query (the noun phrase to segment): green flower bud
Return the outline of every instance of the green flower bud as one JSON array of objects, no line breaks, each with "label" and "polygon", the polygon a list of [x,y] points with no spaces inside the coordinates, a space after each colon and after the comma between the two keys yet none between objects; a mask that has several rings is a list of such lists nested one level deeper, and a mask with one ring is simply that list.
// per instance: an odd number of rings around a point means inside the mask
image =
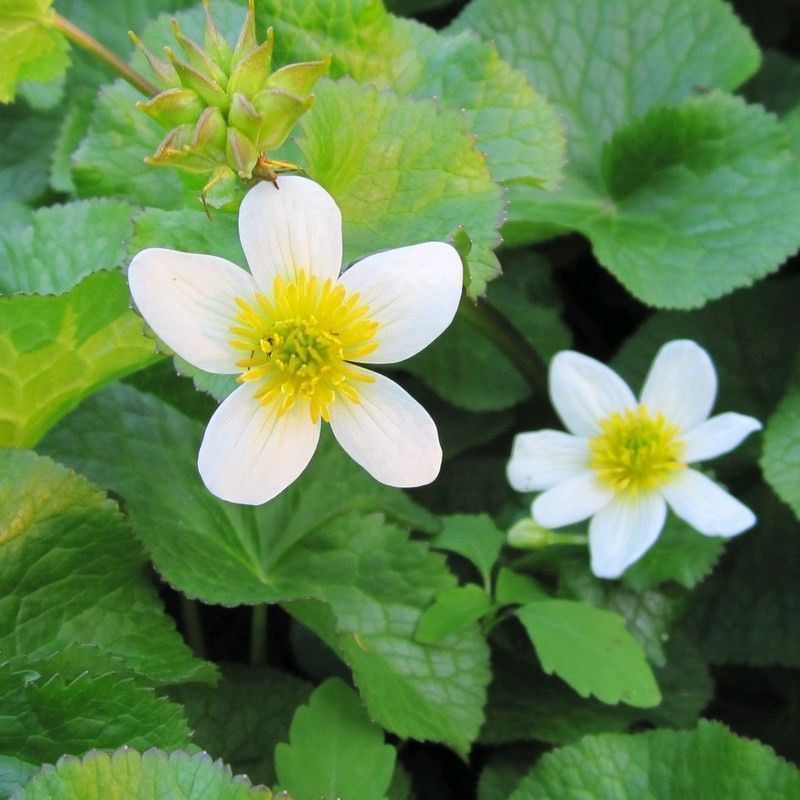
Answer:
[{"label": "green flower bud", "polygon": [[208,0],[204,0],[206,23],[202,47],[184,35],[175,21],[172,29],[184,57],[179,57],[169,48],[165,48],[168,62],[157,58],[131,33],[133,40],[142,51],[164,91],[137,105],[168,131],[156,153],[147,162],[210,176],[203,190],[204,201],[216,207],[232,202],[240,188],[236,181],[274,180],[276,172],[297,167],[270,159],[267,154],[282,144],[297,121],[313,102],[312,90],[317,80],[326,73],[331,59],[287,65],[272,73],[273,31],[269,28],[264,42],[257,41],[253,0],[249,0],[246,16],[236,43],[233,49],[214,25]]},{"label": "green flower bud", "polygon": [[248,99],[242,93],[237,92],[231,100],[228,116],[229,125],[237,129],[244,134],[254,142],[258,140],[259,131],[262,121],[262,116]]},{"label": "green flower bud", "polygon": [[316,83],[328,70],[332,58],[328,57],[321,61],[301,62],[284,66],[272,73],[267,80],[266,86],[273,88],[277,88],[301,98],[308,96]]},{"label": "green flower bud", "polygon": [[531,518],[525,518],[516,523],[507,533],[507,541],[509,545],[521,549],[534,549],[554,546],[569,545],[586,545],[588,539],[587,535],[564,533],[558,532],[545,528],[537,523]]},{"label": "green flower bud", "polygon": [[196,71],[218,85],[225,85],[227,78],[226,72],[197,44],[184,35],[180,30],[177,21],[173,19],[172,26],[174,35],[183,50],[189,65]]},{"label": "green flower bud", "polygon": [[233,164],[239,177],[248,181],[252,176],[253,169],[258,161],[258,151],[254,143],[236,128],[231,127],[227,128],[227,147],[226,152],[228,163]]},{"label": "green flower bud", "polygon": [[303,100],[293,95],[280,90],[269,88],[259,93],[254,100],[254,105],[260,115],[262,121],[256,141],[259,151],[266,152],[279,146],[287,137],[295,123],[310,106],[313,102],[313,95]]},{"label": "green flower bud", "polygon": [[270,72],[274,38],[273,29],[269,27],[266,41],[239,60],[233,67],[228,84],[228,90],[229,94],[240,92],[246,95],[252,95],[259,91],[264,84],[264,79]]},{"label": "green flower bud", "polygon": [[194,124],[205,107],[197,93],[187,88],[172,88],[162,92],[150,100],[137,103],[138,107],[164,127],[169,128],[185,124]]}]

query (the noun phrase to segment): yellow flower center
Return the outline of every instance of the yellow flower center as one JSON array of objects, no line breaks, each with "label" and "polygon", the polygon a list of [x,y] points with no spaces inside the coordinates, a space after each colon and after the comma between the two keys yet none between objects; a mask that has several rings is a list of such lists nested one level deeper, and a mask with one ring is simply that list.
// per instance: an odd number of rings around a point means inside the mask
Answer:
[{"label": "yellow flower center", "polygon": [[620,493],[637,493],[652,490],[667,483],[674,473],[685,465],[681,460],[685,445],[678,436],[679,428],[667,421],[663,414],[652,415],[645,405],[639,405],[636,409],[613,413],[601,423],[601,433],[590,440],[590,463],[601,483]]},{"label": "yellow flower center", "polygon": [[271,297],[258,293],[253,300],[235,298],[239,311],[231,331],[235,338],[229,344],[247,355],[235,364],[244,370],[237,380],[262,382],[255,395],[263,405],[279,403],[278,415],[286,414],[297,402],[307,403],[312,421],[330,420],[330,406],[340,394],[355,402],[359,399],[355,384],[374,380],[351,366],[347,361],[358,361],[376,349],[378,344],[374,339],[379,324],[368,317],[368,309],[357,292],[348,296],[344,287],[330,279],[323,281],[301,269],[293,280],[287,281],[280,277],[275,278]]}]

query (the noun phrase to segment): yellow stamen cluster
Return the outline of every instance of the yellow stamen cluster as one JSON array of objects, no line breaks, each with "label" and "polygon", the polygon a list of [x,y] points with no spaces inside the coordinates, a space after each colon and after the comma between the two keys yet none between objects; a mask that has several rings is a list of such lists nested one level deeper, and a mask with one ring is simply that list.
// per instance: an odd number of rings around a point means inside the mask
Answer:
[{"label": "yellow stamen cluster", "polygon": [[298,401],[307,403],[312,421],[316,423],[321,418],[330,422],[330,406],[340,394],[358,403],[358,392],[353,383],[372,381],[346,362],[360,360],[378,347],[374,338],[379,324],[369,319],[368,308],[357,293],[348,296],[344,287],[330,279],[322,281],[300,269],[293,280],[287,281],[280,277],[275,278],[271,298],[260,293],[252,300],[235,298],[239,311],[231,333],[235,336],[229,344],[248,355],[235,363],[244,370],[237,380],[262,382],[255,395],[264,405],[279,404],[279,415],[286,414]]},{"label": "yellow stamen cluster", "polygon": [[602,433],[590,440],[590,464],[601,483],[620,493],[639,493],[649,491],[665,484],[675,472],[685,466],[681,460],[685,444],[679,437],[679,428],[667,421],[663,414],[652,415],[645,405],[639,405],[636,409],[613,413],[601,423]]}]

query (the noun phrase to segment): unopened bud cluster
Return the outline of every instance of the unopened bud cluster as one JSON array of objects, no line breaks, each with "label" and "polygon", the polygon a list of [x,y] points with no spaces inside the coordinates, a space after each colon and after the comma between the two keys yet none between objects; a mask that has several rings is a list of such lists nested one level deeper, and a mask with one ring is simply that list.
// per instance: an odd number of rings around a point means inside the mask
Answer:
[{"label": "unopened bud cluster", "polygon": [[162,92],[137,106],[169,131],[153,156],[146,159],[148,163],[169,166],[189,172],[210,175],[203,191],[204,201],[219,207],[235,198],[237,180],[249,181],[256,177],[270,177],[270,163],[266,154],[282,144],[297,121],[313,102],[311,91],[319,78],[327,71],[329,60],[297,63],[272,71],[273,29],[268,29],[265,42],[257,42],[253,4],[251,0],[237,43],[232,49],[215,26],[205,2],[206,22],[203,47],[184,36],[175,20],[172,29],[185,58],[165,47],[168,62],[157,58],[133,35],[134,40],[144,54],[163,88]]}]

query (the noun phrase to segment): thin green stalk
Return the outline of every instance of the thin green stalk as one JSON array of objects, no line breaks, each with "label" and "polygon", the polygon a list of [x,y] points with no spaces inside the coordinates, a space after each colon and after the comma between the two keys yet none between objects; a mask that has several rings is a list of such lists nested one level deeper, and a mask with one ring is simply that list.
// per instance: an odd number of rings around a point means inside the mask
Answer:
[{"label": "thin green stalk", "polygon": [[158,88],[107,48],[82,29],[67,19],[54,12],[53,18],[54,26],[64,34],[66,38],[102,61],[134,87],[147,96],[154,96],[160,92]]},{"label": "thin green stalk", "polygon": [[266,662],[267,654],[268,610],[268,604],[253,605],[251,620],[251,639],[250,664],[262,664]]},{"label": "thin green stalk", "polygon": [[198,657],[205,658],[207,654],[204,636],[200,616],[198,602],[188,598],[182,594],[180,596],[180,605],[181,617],[185,634],[188,641],[193,650]]},{"label": "thin green stalk", "polygon": [[547,396],[547,367],[538,353],[512,325],[504,316],[484,300],[473,301],[465,295],[460,302],[459,313],[478,331],[498,347],[510,360],[524,379],[528,382],[538,396]]}]

